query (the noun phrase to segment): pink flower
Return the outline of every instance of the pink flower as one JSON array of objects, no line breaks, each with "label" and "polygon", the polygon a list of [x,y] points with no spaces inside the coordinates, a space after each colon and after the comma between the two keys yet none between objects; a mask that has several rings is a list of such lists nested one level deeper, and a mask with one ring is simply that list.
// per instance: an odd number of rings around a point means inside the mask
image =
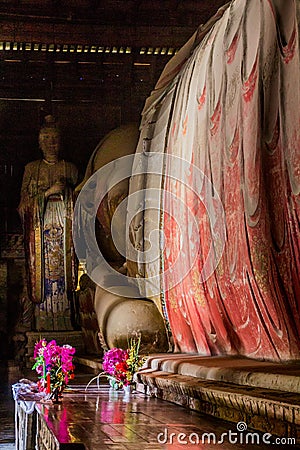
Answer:
[{"label": "pink flower", "polygon": [[59,386],[65,386],[68,384],[69,380],[74,378],[73,372],[75,368],[72,361],[75,350],[76,349],[68,345],[59,346],[54,339],[48,343],[45,339],[41,339],[35,346],[34,351],[34,355],[35,363],[33,367],[39,375],[40,380],[38,385],[40,391],[44,390],[46,373],[50,373],[51,384],[52,388]]},{"label": "pink flower", "polygon": [[121,363],[126,361],[128,357],[128,352],[119,348],[113,348],[105,353],[103,360],[102,366],[104,371],[110,375],[115,375],[116,369],[116,364]]},{"label": "pink flower", "polygon": [[35,346],[34,351],[34,360],[39,354],[43,354],[45,348],[47,344],[47,341],[45,339],[41,339]]}]

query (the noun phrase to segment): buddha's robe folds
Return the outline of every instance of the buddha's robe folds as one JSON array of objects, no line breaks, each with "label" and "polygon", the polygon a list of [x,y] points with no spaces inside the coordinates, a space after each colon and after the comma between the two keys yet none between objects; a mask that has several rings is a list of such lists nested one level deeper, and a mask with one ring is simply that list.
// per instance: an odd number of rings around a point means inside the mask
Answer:
[{"label": "buddha's robe folds", "polygon": [[[131,193],[156,181],[163,191],[158,203],[160,215],[146,209],[130,226],[131,240],[137,247],[150,229],[158,228],[164,235],[158,244],[160,248],[160,261],[148,262],[138,260],[131,274],[146,277],[160,275],[161,302],[178,350],[206,355],[219,354],[238,355],[275,360],[299,359],[300,351],[300,247],[299,243],[300,179],[300,102],[298,28],[295,1],[277,0],[236,0],[226,4],[206,26],[202,26],[186,45],[166,67],[154,91],[145,104],[137,153],[158,152],[172,156],[162,164],[160,177],[148,173],[131,179]],[[172,171],[172,157],[183,157],[182,175],[176,180],[168,176]],[[208,258],[214,271],[204,273],[203,268]],[[190,213],[195,220],[197,231],[191,228]],[[208,178],[194,179],[198,172]]]}]

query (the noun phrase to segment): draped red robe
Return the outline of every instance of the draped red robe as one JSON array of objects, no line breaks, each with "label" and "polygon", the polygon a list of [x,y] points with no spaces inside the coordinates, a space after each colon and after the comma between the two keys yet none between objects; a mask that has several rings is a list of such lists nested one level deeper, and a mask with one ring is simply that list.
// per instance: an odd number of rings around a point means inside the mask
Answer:
[{"label": "draped red robe", "polygon": [[[143,216],[144,232],[154,221],[164,235],[159,262],[139,266],[145,277],[160,273],[161,299],[178,351],[204,354],[241,354],[249,357],[286,360],[300,357],[300,279],[299,211],[300,207],[300,100],[298,27],[295,1],[288,2],[283,16],[279,8],[285,2],[266,0],[235,0],[226,5],[206,27],[201,27],[179,57],[169,64],[144,108],[140,142],[137,151],[142,152],[146,142],[148,152],[161,152],[171,157],[161,169],[160,184],[164,192],[160,206],[161,217],[153,220],[153,212],[145,211]],[[179,156],[185,160],[183,172],[177,181],[167,175],[172,172],[172,158]],[[203,276],[203,267],[212,248],[216,255],[212,262],[214,269],[209,276]],[[192,180],[197,171],[206,176],[209,184]],[[190,230],[190,212],[196,221],[198,230]],[[150,185],[151,173],[144,176],[143,186]],[[131,184],[131,193],[135,190],[138,182],[133,180]],[[178,198],[184,206],[178,206]],[[215,207],[220,202],[223,208]]]}]

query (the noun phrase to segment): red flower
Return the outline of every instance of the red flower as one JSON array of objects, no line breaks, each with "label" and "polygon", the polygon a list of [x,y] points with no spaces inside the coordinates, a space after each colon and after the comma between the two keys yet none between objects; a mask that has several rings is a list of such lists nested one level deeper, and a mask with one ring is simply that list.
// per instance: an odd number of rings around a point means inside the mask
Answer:
[{"label": "red flower", "polygon": [[126,361],[125,362],[121,362],[117,363],[115,367],[118,372],[126,373],[128,371],[128,367]]}]

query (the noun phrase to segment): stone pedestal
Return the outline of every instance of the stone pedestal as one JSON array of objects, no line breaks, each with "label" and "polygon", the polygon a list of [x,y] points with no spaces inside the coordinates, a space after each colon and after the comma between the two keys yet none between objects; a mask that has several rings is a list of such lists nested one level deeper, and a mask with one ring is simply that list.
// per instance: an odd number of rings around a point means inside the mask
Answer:
[{"label": "stone pedestal", "polygon": [[138,383],[137,387],[140,392],[172,402],[201,413],[234,423],[243,422],[246,427],[276,436],[283,436],[294,439],[300,442],[300,362],[280,363],[261,361],[242,357],[222,356],[204,356],[178,353],[172,354],[150,355],[142,370],[138,372]]},{"label": "stone pedestal", "polygon": [[48,342],[52,340],[56,341],[58,345],[62,345],[66,344],[70,345],[76,349],[76,355],[84,354],[85,352],[83,337],[82,331],[53,331],[33,332],[31,331],[26,333],[27,342],[26,347],[27,350],[26,355],[26,367],[31,368],[33,364],[32,359],[35,345],[40,339],[45,338]]}]

